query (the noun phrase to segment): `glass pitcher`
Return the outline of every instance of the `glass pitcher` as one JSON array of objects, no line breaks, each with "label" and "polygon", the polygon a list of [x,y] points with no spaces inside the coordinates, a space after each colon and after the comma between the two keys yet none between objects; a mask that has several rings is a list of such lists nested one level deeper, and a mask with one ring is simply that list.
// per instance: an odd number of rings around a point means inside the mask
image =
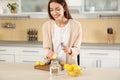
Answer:
[{"label": "glass pitcher", "polygon": [[58,60],[54,59],[55,60],[51,60],[50,69],[50,75],[58,75],[61,70],[61,67]]}]

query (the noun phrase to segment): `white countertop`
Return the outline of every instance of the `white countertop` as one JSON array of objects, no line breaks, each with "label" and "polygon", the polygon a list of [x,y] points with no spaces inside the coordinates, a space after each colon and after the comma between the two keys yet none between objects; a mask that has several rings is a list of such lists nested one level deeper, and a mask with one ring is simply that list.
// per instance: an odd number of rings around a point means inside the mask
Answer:
[{"label": "white countertop", "polygon": [[[12,47],[10,46],[17,47],[43,47],[42,42],[38,41],[40,42],[25,41],[0,41],[0,46],[8,46]],[[120,50],[120,43],[111,44],[103,43],[82,43],[81,46],[81,48],[85,49],[83,48],[88,48],[91,49],[89,48],[100,49],[112,49],[116,50],[114,49]]]},{"label": "white countertop", "polygon": [[62,71],[58,76],[51,77],[48,71],[45,71],[34,69],[34,64],[22,63],[7,63],[3,62],[5,63],[0,63],[0,80],[120,80],[120,69],[106,68],[89,68],[83,69],[83,73],[79,76],[75,77],[68,76],[65,72],[66,71]]}]

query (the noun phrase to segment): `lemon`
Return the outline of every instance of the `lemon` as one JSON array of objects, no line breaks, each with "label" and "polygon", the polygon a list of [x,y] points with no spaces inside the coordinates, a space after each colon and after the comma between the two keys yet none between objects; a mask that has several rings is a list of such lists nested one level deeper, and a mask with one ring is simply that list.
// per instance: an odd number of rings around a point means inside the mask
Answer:
[{"label": "lemon", "polygon": [[77,74],[81,74],[81,70],[77,70],[79,71],[73,71]]},{"label": "lemon", "polygon": [[73,76],[77,76],[81,74],[82,72],[81,67],[76,64],[64,64],[64,68],[65,68],[67,73],[69,74],[67,75]]},{"label": "lemon", "polygon": [[60,61],[60,65],[63,66],[65,65],[65,62],[64,61]]},{"label": "lemon", "polygon": [[78,71],[79,69],[76,67],[73,68],[74,71]]},{"label": "lemon", "polygon": [[41,62],[40,61],[36,61],[35,63],[35,67],[36,66],[40,65]]},{"label": "lemon", "polygon": [[72,71],[73,70],[73,66],[69,65],[66,69],[68,71]]},{"label": "lemon", "polygon": [[45,62],[40,62],[40,64],[41,66],[45,65]]},{"label": "lemon", "polygon": [[64,68],[67,69],[69,65],[70,64],[64,64]]},{"label": "lemon", "polygon": [[77,74],[73,71],[68,71],[68,75],[72,76],[76,76]]},{"label": "lemon", "polygon": [[52,56],[52,59],[56,59],[57,58],[57,54],[55,52]]}]

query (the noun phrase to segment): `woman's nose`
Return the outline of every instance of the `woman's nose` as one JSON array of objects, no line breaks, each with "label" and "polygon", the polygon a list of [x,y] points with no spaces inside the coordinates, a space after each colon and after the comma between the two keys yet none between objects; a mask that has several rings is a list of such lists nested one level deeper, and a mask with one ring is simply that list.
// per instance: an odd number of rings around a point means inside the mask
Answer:
[{"label": "woman's nose", "polygon": [[57,13],[54,9],[53,14],[57,14]]}]

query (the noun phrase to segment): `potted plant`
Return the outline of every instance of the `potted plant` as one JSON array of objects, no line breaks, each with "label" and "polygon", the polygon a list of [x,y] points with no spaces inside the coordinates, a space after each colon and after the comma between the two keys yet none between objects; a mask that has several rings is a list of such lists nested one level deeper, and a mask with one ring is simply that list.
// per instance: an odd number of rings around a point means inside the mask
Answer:
[{"label": "potted plant", "polygon": [[8,2],[7,7],[10,9],[11,13],[16,13],[16,11],[18,6],[19,5],[15,2],[11,3],[9,3]]}]

